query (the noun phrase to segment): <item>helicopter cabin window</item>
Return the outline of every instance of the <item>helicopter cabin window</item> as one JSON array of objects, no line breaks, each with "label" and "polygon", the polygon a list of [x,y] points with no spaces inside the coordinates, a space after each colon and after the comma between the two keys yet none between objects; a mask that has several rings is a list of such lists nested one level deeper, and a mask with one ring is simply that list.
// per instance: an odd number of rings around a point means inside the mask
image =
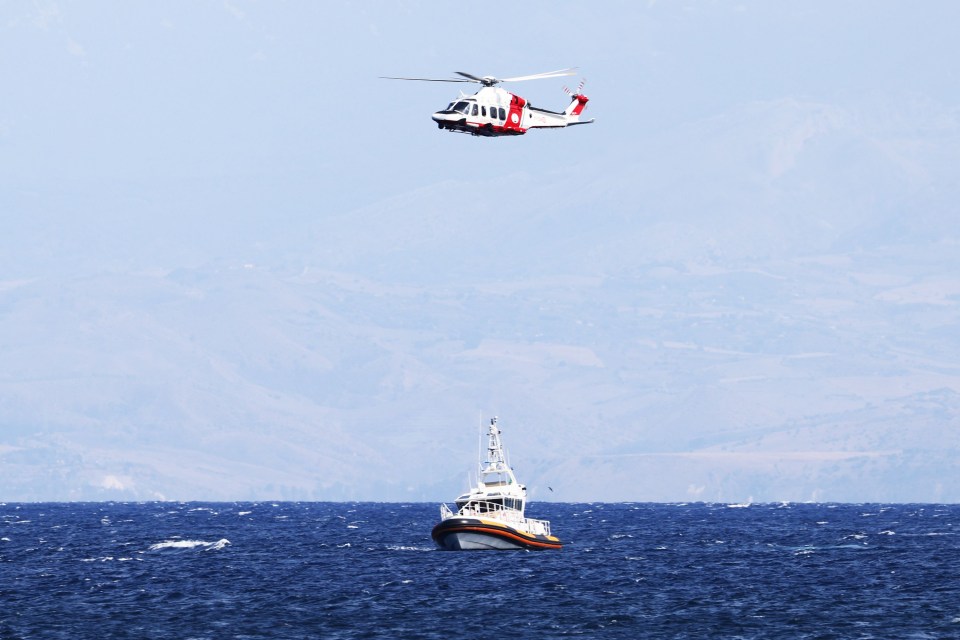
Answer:
[{"label": "helicopter cabin window", "polygon": [[481,115],[486,118],[487,114],[486,106],[481,106]]},{"label": "helicopter cabin window", "polygon": [[506,119],[506,115],[505,110],[502,106],[498,108],[499,112],[499,118],[500,120],[504,120]]},{"label": "helicopter cabin window", "polygon": [[462,113],[465,115],[469,112],[469,103],[464,101],[460,101],[455,104],[451,110]]},{"label": "helicopter cabin window", "polygon": [[475,102],[472,106],[472,114],[473,116],[477,116],[479,112],[478,106]]}]

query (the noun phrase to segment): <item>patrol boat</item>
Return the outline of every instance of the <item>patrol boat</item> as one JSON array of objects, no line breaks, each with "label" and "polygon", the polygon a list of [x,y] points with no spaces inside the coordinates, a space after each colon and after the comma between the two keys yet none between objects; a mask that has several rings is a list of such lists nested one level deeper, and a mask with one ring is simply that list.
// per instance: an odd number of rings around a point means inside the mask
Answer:
[{"label": "patrol boat", "polygon": [[487,455],[486,460],[480,459],[477,485],[456,499],[457,512],[442,503],[440,509],[441,521],[433,528],[431,536],[440,548],[446,550],[524,550],[562,549],[562,542],[551,534],[550,522],[525,517],[526,487],[518,483],[506,461],[496,416],[489,423]]}]

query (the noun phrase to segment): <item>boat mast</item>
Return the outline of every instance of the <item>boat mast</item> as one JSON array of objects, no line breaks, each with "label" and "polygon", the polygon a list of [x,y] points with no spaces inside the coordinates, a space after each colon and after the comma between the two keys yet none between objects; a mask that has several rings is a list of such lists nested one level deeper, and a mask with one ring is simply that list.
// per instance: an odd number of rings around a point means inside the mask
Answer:
[{"label": "boat mast", "polygon": [[506,461],[496,417],[490,420],[488,432],[487,460],[481,462],[480,475],[480,484],[487,484],[489,478],[494,482],[499,482],[509,484],[517,484],[512,471]]}]

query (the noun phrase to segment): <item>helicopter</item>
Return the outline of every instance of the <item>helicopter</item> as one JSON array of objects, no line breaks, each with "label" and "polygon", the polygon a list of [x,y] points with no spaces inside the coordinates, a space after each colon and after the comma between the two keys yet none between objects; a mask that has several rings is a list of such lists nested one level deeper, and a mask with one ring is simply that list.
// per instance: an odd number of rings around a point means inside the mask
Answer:
[{"label": "helicopter", "polygon": [[381,76],[382,79],[433,82],[476,83],[483,85],[475,94],[467,95],[461,91],[460,96],[445,108],[434,113],[432,118],[441,130],[488,137],[524,135],[528,130],[538,128],[563,128],[568,126],[591,123],[595,120],[579,120],[589,99],[582,92],[583,80],[574,93],[565,87],[565,92],[571,96],[571,102],[563,112],[552,111],[532,106],[526,99],[496,86],[501,83],[575,75],[576,68],[571,68],[535,74],[499,79],[492,76],[481,77],[461,71],[453,72],[463,78],[443,79]]}]

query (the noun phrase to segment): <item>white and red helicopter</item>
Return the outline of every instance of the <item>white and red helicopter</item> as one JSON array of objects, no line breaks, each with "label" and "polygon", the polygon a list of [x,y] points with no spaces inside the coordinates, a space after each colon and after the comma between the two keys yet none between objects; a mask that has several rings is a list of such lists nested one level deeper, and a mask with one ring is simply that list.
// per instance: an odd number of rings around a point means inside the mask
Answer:
[{"label": "white and red helicopter", "polygon": [[565,69],[544,73],[500,79],[490,76],[479,77],[465,72],[454,72],[464,78],[441,79],[401,77],[381,77],[386,79],[433,82],[478,83],[483,86],[480,90],[469,96],[463,93],[444,109],[436,112],[432,117],[440,129],[471,134],[477,136],[509,136],[522,135],[530,129],[541,128],[561,128],[574,125],[591,123],[595,120],[579,120],[589,98],[582,94],[583,81],[575,92],[565,89],[572,99],[563,113],[534,107],[524,98],[497,87],[499,83],[521,81],[574,75],[575,69]]}]

